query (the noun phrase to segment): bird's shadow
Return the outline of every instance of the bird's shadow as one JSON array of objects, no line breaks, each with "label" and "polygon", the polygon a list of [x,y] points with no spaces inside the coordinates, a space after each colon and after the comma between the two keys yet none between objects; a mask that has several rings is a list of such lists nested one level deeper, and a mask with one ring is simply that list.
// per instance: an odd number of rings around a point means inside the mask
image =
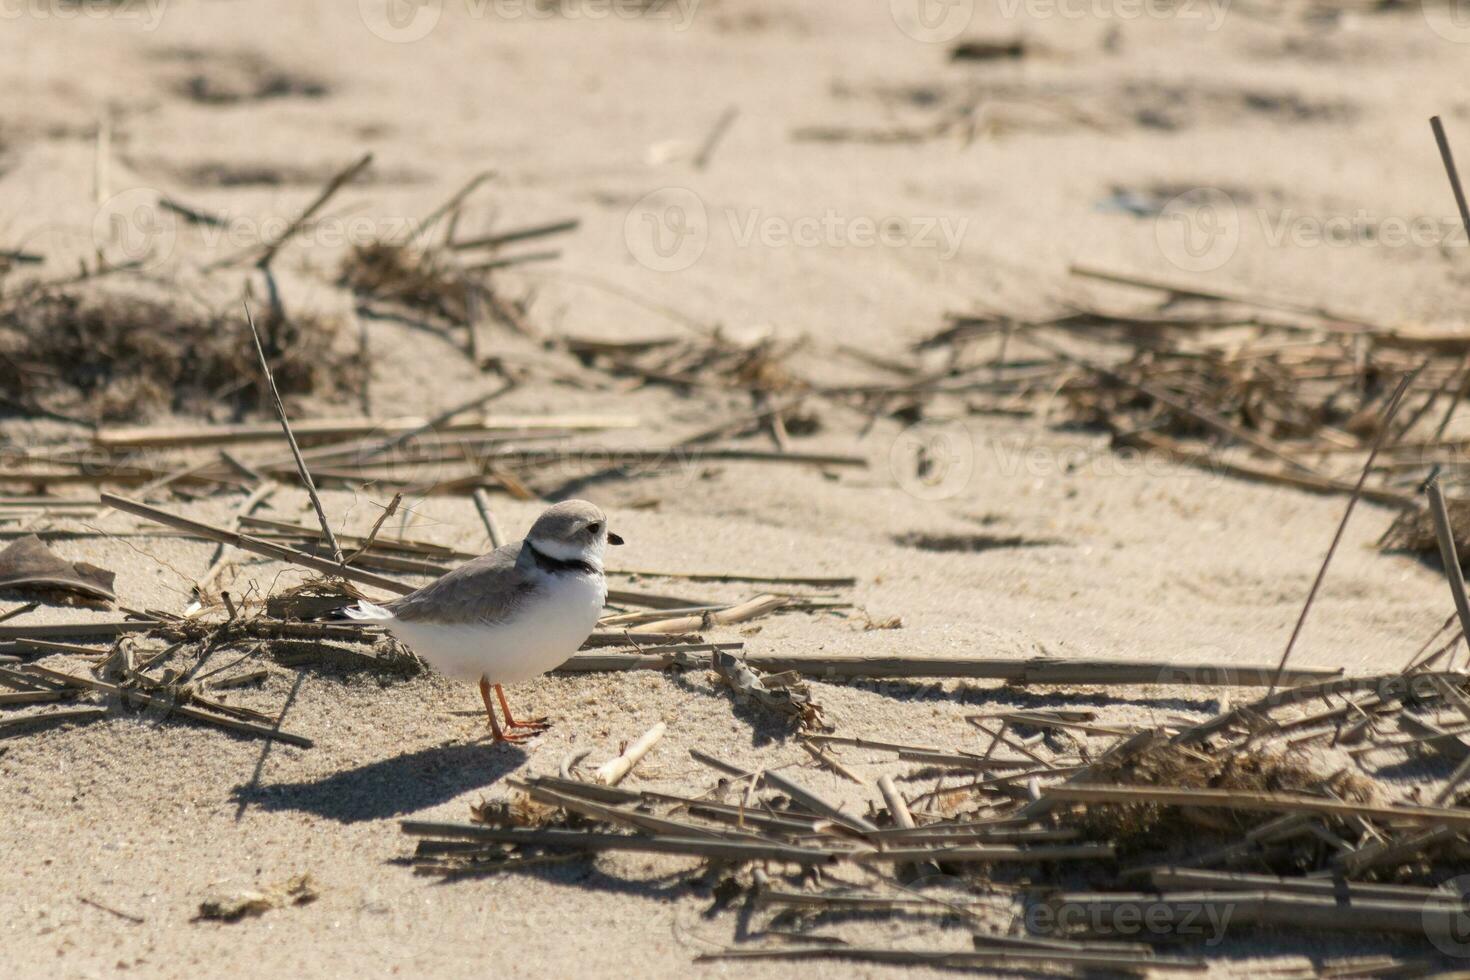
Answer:
[{"label": "bird's shadow", "polygon": [[317,779],[298,782],[240,786],[233,791],[236,801],[268,811],[302,811],[345,823],[385,819],[415,813],[450,800],[474,789],[488,787],[521,765],[527,756],[519,747],[479,743],[433,747],[385,759]]}]

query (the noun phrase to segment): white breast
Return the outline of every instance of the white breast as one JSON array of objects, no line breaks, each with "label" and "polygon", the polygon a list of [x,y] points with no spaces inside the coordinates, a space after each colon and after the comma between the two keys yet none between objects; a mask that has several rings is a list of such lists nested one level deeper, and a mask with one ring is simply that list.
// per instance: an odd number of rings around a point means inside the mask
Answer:
[{"label": "white breast", "polygon": [[602,575],[563,573],[546,577],[546,585],[532,600],[520,606],[510,620],[493,625],[437,625],[421,621],[390,620],[383,623],[391,633],[442,674],[466,680],[477,680],[483,675],[492,683],[510,684],[528,680],[556,667],[579,649],[595,625],[605,603],[606,587]]}]

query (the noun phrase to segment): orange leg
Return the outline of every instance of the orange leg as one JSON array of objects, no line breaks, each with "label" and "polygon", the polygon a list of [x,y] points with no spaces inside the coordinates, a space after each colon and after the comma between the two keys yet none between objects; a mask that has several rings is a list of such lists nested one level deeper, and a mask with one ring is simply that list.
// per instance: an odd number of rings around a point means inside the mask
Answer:
[{"label": "orange leg", "polygon": [[[483,674],[479,683],[479,687],[494,742],[502,742],[517,743],[525,741],[532,737],[534,733],[521,734],[504,732],[497,721],[490,699],[490,684],[487,678]],[[503,693],[500,698],[504,706]],[[509,723],[509,711],[507,717]],[[496,685],[498,691],[499,685]]]},{"label": "orange leg", "polygon": [[494,688],[506,719],[507,727],[531,729],[540,732],[550,727],[550,723],[544,718],[539,718],[524,722],[516,721],[512,716],[503,688],[500,684],[494,684]]}]

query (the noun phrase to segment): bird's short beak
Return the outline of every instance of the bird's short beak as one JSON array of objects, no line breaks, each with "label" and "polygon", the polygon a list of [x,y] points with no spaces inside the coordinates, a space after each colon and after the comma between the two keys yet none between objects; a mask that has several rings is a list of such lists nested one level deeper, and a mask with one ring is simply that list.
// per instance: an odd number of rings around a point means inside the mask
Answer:
[{"label": "bird's short beak", "polygon": [[614,545],[622,545],[624,542],[623,538],[617,534],[609,531],[607,537],[609,544]]}]

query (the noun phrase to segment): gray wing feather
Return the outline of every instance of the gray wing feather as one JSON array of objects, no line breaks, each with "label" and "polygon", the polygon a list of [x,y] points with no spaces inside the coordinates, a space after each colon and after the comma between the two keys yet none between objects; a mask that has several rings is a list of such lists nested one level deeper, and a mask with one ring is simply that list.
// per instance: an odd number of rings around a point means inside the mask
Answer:
[{"label": "gray wing feather", "polygon": [[510,617],[535,594],[539,587],[539,577],[521,562],[522,541],[515,541],[462,565],[422,588],[383,605],[397,617],[405,621],[432,620],[436,622],[460,624],[480,623],[492,625]]}]

